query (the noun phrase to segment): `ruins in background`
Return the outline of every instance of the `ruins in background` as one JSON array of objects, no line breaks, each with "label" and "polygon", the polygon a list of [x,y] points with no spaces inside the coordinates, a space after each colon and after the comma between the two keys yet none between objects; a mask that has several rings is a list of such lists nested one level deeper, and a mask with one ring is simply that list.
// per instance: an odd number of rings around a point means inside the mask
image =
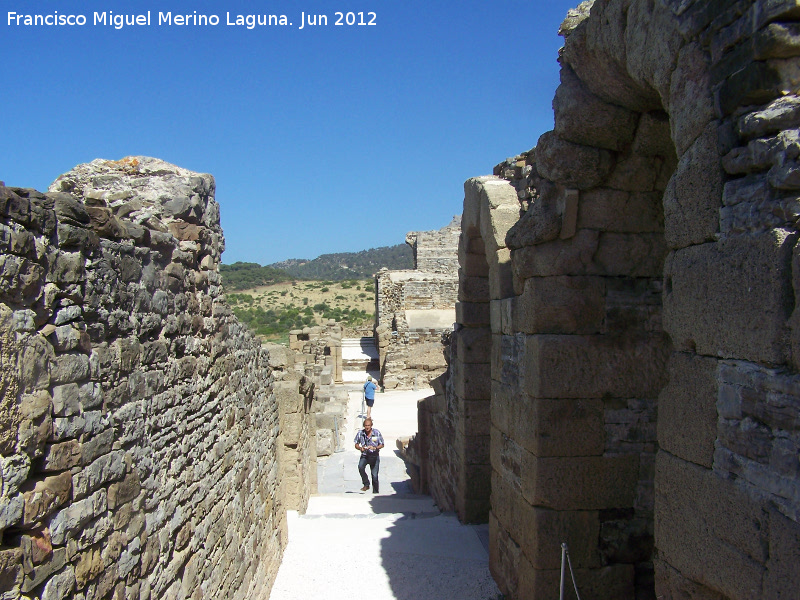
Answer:
[{"label": "ruins in background", "polygon": [[452,330],[454,321],[458,287],[458,240],[460,232],[460,216],[455,216],[450,224],[437,231],[411,232],[406,236],[406,241],[414,250],[415,270],[391,271],[383,269],[376,275],[376,336],[378,341],[381,381],[386,389],[408,389],[428,386],[430,381],[444,372],[446,365],[442,343]]}]

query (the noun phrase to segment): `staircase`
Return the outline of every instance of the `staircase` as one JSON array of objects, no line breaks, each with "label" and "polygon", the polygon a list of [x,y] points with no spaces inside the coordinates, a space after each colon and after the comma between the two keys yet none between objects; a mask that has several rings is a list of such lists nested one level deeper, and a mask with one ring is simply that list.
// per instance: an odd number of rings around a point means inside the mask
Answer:
[{"label": "staircase", "polygon": [[359,338],[344,338],[342,341],[342,367],[344,371],[357,371],[364,372],[379,371],[380,367],[379,360],[379,353],[373,337],[363,337]]}]

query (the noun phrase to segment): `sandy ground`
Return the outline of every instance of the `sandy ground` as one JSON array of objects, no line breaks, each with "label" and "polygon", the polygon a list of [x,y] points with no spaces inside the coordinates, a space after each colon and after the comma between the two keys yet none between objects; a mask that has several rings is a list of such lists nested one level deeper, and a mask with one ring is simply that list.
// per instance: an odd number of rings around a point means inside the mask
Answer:
[{"label": "sandy ground", "polygon": [[[373,411],[374,425],[383,435],[386,446],[381,452],[380,493],[360,492],[361,482],[357,469],[359,454],[351,443],[362,422],[360,415],[361,391],[350,392],[347,440],[344,451],[319,460],[319,494],[312,497],[306,515],[289,512],[289,543],[270,598],[274,600],[294,600],[299,597],[349,600],[357,596],[378,600],[495,600],[501,597],[488,569],[488,527],[461,525],[453,513],[442,513],[429,496],[413,495],[405,465],[396,450],[395,439],[416,433],[416,402],[430,394],[431,390],[377,393]],[[356,380],[363,381],[366,374],[360,373]]]}]

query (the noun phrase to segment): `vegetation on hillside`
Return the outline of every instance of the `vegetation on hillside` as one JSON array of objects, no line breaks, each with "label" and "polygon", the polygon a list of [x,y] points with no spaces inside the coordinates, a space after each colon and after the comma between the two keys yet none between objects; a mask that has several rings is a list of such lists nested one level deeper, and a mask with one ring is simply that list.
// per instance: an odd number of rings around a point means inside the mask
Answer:
[{"label": "vegetation on hillside", "polygon": [[332,319],[352,328],[372,324],[375,315],[368,311],[374,307],[374,286],[372,282],[353,280],[338,282],[327,280],[272,284],[241,292],[227,293],[226,297],[238,319],[244,323],[256,334],[267,340],[287,343],[289,330],[320,324]]},{"label": "vegetation on hillside", "polygon": [[353,253],[342,253],[324,254],[312,260],[294,259],[272,264],[268,267],[283,270],[298,279],[305,279],[341,281],[351,279],[366,279],[370,278],[383,267],[393,270],[413,269],[413,251],[407,244],[399,244],[394,246],[380,247]]},{"label": "vegetation on hillside", "polygon": [[225,289],[229,291],[236,291],[249,289],[274,283],[289,281],[298,278],[282,270],[268,266],[262,266],[256,263],[244,262],[236,262],[230,265],[220,264],[220,272]]}]

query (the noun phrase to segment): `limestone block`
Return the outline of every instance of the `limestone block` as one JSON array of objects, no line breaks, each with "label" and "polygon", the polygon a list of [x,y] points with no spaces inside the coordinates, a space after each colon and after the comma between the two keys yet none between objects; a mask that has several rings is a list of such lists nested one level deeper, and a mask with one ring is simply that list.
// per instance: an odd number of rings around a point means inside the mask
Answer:
[{"label": "limestone block", "polygon": [[36,482],[34,489],[23,494],[24,500],[23,526],[29,527],[40,521],[51,514],[58,508],[66,503],[70,498],[72,490],[72,477],[69,471],[55,476],[48,477],[41,481]]},{"label": "limestone block", "polygon": [[760,597],[764,565],[767,555],[768,516],[759,502],[754,501],[731,481],[724,481],[711,471],[680,460],[663,451],[657,455],[655,485],[655,532],[660,558],[687,577],[734,600]]},{"label": "limestone block", "polygon": [[520,218],[520,206],[516,191],[507,181],[497,178],[485,178],[480,187],[481,198],[480,207],[480,233],[486,250],[487,258],[491,267],[491,254],[499,249],[506,247],[506,235],[508,231]]},{"label": "limestone block", "polygon": [[669,363],[669,381],[659,396],[658,409],[658,438],[660,447],[678,457],[708,468],[712,467],[715,441],[717,436],[717,413],[716,404],[718,393],[717,372],[717,359],[677,352],[672,354]]},{"label": "limestone block", "polygon": [[628,73],[641,87],[649,87],[657,91],[665,106],[669,98],[670,80],[674,69],[676,55],[684,44],[684,39],[677,27],[674,15],[667,5],[657,2],[644,2],[631,5],[626,14],[625,45],[624,55]]},{"label": "limestone block", "polygon": [[[571,66],[580,78],[593,93],[609,103],[619,105],[638,112],[644,112],[658,108],[661,102],[651,83],[644,85],[635,80],[628,72],[628,67],[620,57],[625,56],[626,40],[631,36],[626,32],[627,14],[629,3],[616,0],[593,8],[591,18],[585,20],[580,27],[575,28],[566,39],[561,59]],[[639,68],[632,64],[635,74],[650,65],[652,61],[648,60]],[[631,51],[636,51],[639,47],[631,41]],[[656,44],[658,38],[654,37],[651,43]]]},{"label": "limestone block", "polygon": [[599,272],[605,275],[616,276],[649,277],[661,277],[663,273],[664,263],[667,253],[667,249],[664,237],[661,233],[645,233],[631,234],[604,232],[599,235],[597,251],[594,257],[594,264]]},{"label": "limestone block", "polygon": [[101,456],[78,472],[73,477],[73,494],[76,499],[82,498],[92,493],[102,486],[121,479],[125,476],[126,467],[124,451],[118,450],[106,455]]},{"label": "limestone block", "polygon": [[536,163],[537,169],[540,176],[569,188],[585,190],[595,187],[605,180],[609,174],[613,165],[612,155],[608,150],[576,144],[563,140],[554,132],[547,132],[540,137],[537,144]]},{"label": "limestone block", "polygon": [[773,509],[770,513],[769,530],[769,559],[766,564],[767,571],[764,578],[763,592],[760,597],[781,600],[789,600],[796,590],[800,589],[800,574],[796,566],[800,563],[800,525],[795,521],[790,520]]},{"label": "limestone block", "polygon": [[23,576],[22,564],[23,560],[22,551],[18,548],[11,548],[0,551],[0,590],[8,591],[20,584]]},{"label": "limestone block", "polygon": [[764,104],[782,95],[786,95],[796,90],[800,81],[800,72],[794,59],[774,59],[765,61],[754,61],[744,65],[725,80],[717,91],[717,103],[723,115],[731,114],[740,106]]},{"label": "limestone block", "polygon": [[62,471],[71,468],[80,464],[81,458],[81,444],[76,440],[69,440],[61,443],[52,444],[46,447],[40,468],[43,472]]},{"label": "limestone block", "polygon": [[[284,443],[288,445],[293,445],[298,443],[301,437],[304,419],[302,413],[289,413],[291,414],[286,414],[283,420],[283,428],[282,433],[284,437]],[[318,414],[317,423],[317,427],[322,428]]]},{"label": "limestone block", "polygon": [[28,574],[24,577],[20,588],[23,593],[29,593],[46,581],[54,573],[63,568],[66,563],[66,556],[67,552],[66,548],[58,548],[53,551],[50,560],[43,563],[36,568],[33,572]]},{"label": "limestone block", "polygon": [[[51,374],[51,365],[54,360],[54,353],[51,345],[41,336],[32,336],[25,339],[21,346],[18,362],[20,390],[25,393],[46,389],[50,386]],[[8,364],[5,360],[4,364]]]},{"label": "limestone block", "polygon": [[[481,208],[482,200],[481,193],[484,182],[497,179],[495,177],[487,176],[468,179],[464,185],[465,194],[461,225],[462,235],[462,239],[480,238],[481,234]],[[464,243],[460,239],[459,246]],[[468,249],[467,251],[477,251]]]},{"label": "limestone block", "polygon": [[571,558],[574,568],[600,567],[600,558],[596,543],[600,528],[597,511],[557,511],[532,506],[525,501],[511,483],[505,480],[495,472],[492,476],[492,511],[499,524],[513,539],[517,540],[523,553],[535,569],[554,569],[560,567],[561,553],[561,543],[566,542],[569,546]]},{"label": "limestone block", "polygon": [[664,335],[653,334],[636,338],[619,339],[603,336],[550,335],[533,335],[527,337],[525,364],[526,371],[525,391],[535,398],[600,398],[607,395],[624,398],[655,396],[666,382],[666,365],[670,351],[668,339]]},{"label": "limestone block", "polygon": [[578,228],[583,228],[625,233],[656,232],[663,231],[663,221],[661,205],[661,195],[654,192],[636,192],[632,193],[604,188],[596,188],[585,192],[580,195],[578,214]]},{"label": "limestone block", "polygon": [[708,125],[702,133],[680,157],[677,168],[670,180],[664,195],[664,207],[665,237],[669,248],[679,248],[712,240],[719,229],[719,213],[723,191],[721,163],[717,146],[717,128],[713,123]]},{"label": "limestone block", "polygon": [[532,277],[526,280],[523,293],[515,299],[513,313],[514,330],[526,333],[558,333],[587,334],[596,333],[601,330],[605,314],[605,287],[603,278],[593,277],[558,277]]},{"label": "limestone block", "polygon": [[465,253],[459,257],[459,264],[462,271],[469,277],[489,277],[489,264],[487,263],[485,253]]},{"label": "limestone block", "polygon": [[675,157],[675,150],[671,138],[669,117],[664,112],[656,111],[641,115],[634,140],[631,149],[634,155],[649,157]]},{"label": "limestone block", "polygon": [[710,78],[709,58],[697,41],[683,47],[678,54],[676,67],[673,73],[669,91],[669,107],[671,132],[677,155],[682,156],[707,127],[716,116]]},{"label": "limestone block", "polygon": [[488,302],[490,297],[489,288],[489,279],[481,277],[468,277],[461,275],[459,277],[459,285],[458,300],[461,302]]},{"label": "limestone block", "polygon": [[[575,580],[582,597],[600,600],[632,600],[636,596],[634,587],[635,579],[634,565],[620,564],[594,569],[575,569]],[[520,589],[520,598],[544,598],[560,588],[560,569],[552,569],[544,570],[533,569],[521,576]],[[567,583],[568,590],[571,584]],[[567,577],[568,583],[571,578]]]},{"label": "limestone block", "polygon": [[655,557],[654,561],[655,573],[655,589],[657,597],[672,598],[683,600],[726,600],[722,595],[685,577],[663,560]]},{"label": "limestone block", "polygon": [[465,364],[484,363],[489,363],[490,359],[490,352],[492,344],[491,331],[488,327],[481,327],[477,328],[465,328],[453,334],[457,345],[457,354],[461,362]]},{"label": "limestone block", "polygon": [[561,85],[557,88],[553,102],[555,117],[554,132],[565,141],[586,146],[593,146],[619,152],[626,148],[633,139],[638,114],[619,106],[607,103],[591,93],[582,83],[569,66],[563,65],[560,73]]},{"label": "limestone block", "polygon": [[578,230],[573,238],[566,240],[556,240],[535,246],[523,247],[512,251],[512,269],[514,277],[514,285],[516,293],[522,293],[525,279],[535,276],[570,275],[584,275],[593,273],[592,261],[598,245],[598,232],[593,230]]},{"label": "limestone block", "polygon": [[639,475],[639,455],[624,455],[601,457],[537,457],[524,451],[521,468],[522,494],[530,504],[559,510],[593,510],[632,507]]},{"label": "limestone block", "polygon": [[513,309],[516,298],[505,298],[498,300],[492,300],[490,304],[491,332],[497,334],[502,333],[508,335],[513,334]]},{"label": "limestone block", "polygon": [[103,488],[92,495],[84,499],[72,503],[54,516],[50,523],[53,545],[64,545],[67,536],[77,534],[84,525],[107,510],[107,490]]},{"label": "limestone block", "polygon": [[[537,457],[598,456],[603,454],[605,438],[603,424],[603,401],[597,399],[559,400],[536,400],[525,398],[517,402],[519,406],[512,409],[516,414],[519,434],[518,442]],[[529,415],[531,420],[525,420]]]},{"label": "limestone block", "polygon": [[756,111],[744,114],[737,122],[737,131],[740,137],[747,139],[761,137],[800,125],[800,97],[793,95],[783,96],[772,101],[764,107]]},{"label": "limestone block", "polygon": [[456,302],[456,322],[466,327],[487,326],[490,324],[489,302]]},{"label": "limestone block", "polygon": [[514,295],[513,282],[513,275],[511,263],[511,253],[509,249],[505,248],[501,248],[495,252],[489,254],[490,273],[489,278],[489,297],[494,300],[499,299],[508,298]]},{"label": "limestone block", "polygon": [[488,400],[490,397],[491,379],[491,369],[489,364],[483,363],[475,363],[465,367],[452,374],[455,393],[461,400]]},{"label": "limestone block", "polygon": [[70,564],[62,571],[51,577],[44,587],[41,597],[42,600],[63,600],[69,596],[75,589],[76,581],[74,569]]},{"label": "limestone block", "polygon": [[51,373],[51,382],[54,384],[64,384],[74,382],[78,382],[87,379],[89,375],[89,358],[86,354],[70,353],[58,355],[52,362]]},{"label": "limestone block", "polygon": [[685,248],[669,256],[665,268],[664,327],[678,350],[695,352],[706,355],[779,364],[785,362],[787,355],[786,322],[791,293],[787,288],[791,252],[798,236],[789,230],[774,229],[760,234],[727,238],[721,242]]},{"label": "limestone block", "polygon": [[137,471],[135,470],[125,476],[124,481],[113,483],[108,487],[108,509],[113,510],[122,505],[133,500],[138,496],[141,489],[141,485]]},{"label": "limestone block", "polygon": [[[456,432],[462,433],[466,436],[488,436],[490,432],[491,421],[490,416],[490,402],[487,398],[483,400],[465,400],[460,404],[463,410],[462,417],[456,425]],[[487,452],[485,461],[488,465],[489,457]]]}]

